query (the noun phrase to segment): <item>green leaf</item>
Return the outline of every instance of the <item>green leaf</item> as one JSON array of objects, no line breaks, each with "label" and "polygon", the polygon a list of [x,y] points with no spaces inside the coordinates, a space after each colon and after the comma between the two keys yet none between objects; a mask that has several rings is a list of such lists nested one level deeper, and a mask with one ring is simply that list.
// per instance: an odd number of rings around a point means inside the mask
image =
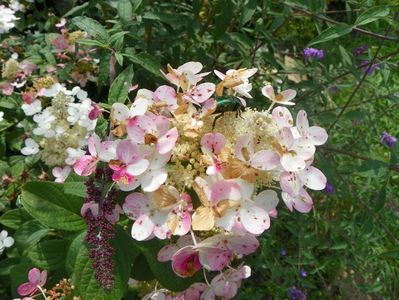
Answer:
[{"label": "green leaf", "polygon": [[321,43],[335,39],[343,36],[351,32],[352,31],[352,27],[350,25],[341,23],[332,26],[325,30],[318,36],[311,41],[308,45],[309,46],[315,45]]},{"label": "green leaf", "polygon": [[104,51],[104,52],[100,54],[100,60],[98,74],[98,80],[97,78],[98,83],[98,87],[108,86],[107,85],[109,84],[109,80],[110,60],[110,52],[108,51]]},{"label": "green leaf", "polygon": [[28,251],[28,256],[37,267],[48,270],[55,270],[59,268],[63,267],[67,249],[68,243],[66,240],[47,240],[42,242],[41,242],[32,247]]},{"label": "green leaf", "polygon": [[135,244],[139,248],[146,258],[146,259],[151,271],[155,276],[162,286],[172,291],[181,291],[187,289],[191,284],[197,280],[195,276],[190,278],[183,278],[177,277],[173,271],[170,262],[164,262],[162,263],[157,260],[157,255],[163,244],[156,240],[147,241],[138,243]]},{"label": "green leaf", "polygon": [[214,38],[217,39],[221,37],[224,33],[226,33],[234,14],[234,9],[235,5],[230,1],[232,0],[228,0],[226,1],[218,1],[218,3],[216,9],[217,12],[215,16],[215,24],[214,28],[213,33]]},{"label": "green leaf", "polygon": [[139,7],[142,4],[143,0],[130,0],[132,4],[132,12],[136,12],[136,11]]},{"label": "green leaf", "polygon": [[248,0],[244,5],[240,20],[240,27],[241,27],[251,20],[251,19],[255,12],[257,7],[257,0]]},{"label": "green leaf", "polygon": [[86,235],[86,231],[83,232],[77,235],[70,245],[68,250],[67,253],[65,261],[65,267],[68,274],[72,274],[73,272],[77,256],[81,247],[83,246],[84,239]]},{"label": "green leaf", "polygon": [[24,223],[32,219],[32,217],[28,214],[24,208],[16,208],[18,209],[13,209],[8,211],[1,216],[0,219],[0,223],[5,226],[16,230],[17,229]]},{"label": "green leaf", "polygon": [[25,223],[15,232],[14,237],[16,245],[20,252],[26,251],[30,247],[36,244],[45,236],[51,231],[51,229],[42,224],[37,220],[32,220]]},{"label": "green leaf", "polygon": [[143,52],[144,53],[134,54],[125,54],[123,55],[129,58],[132,62],[139,65],[148,71],[157,76],[161,78],[163,78],[163,77],[160,72],[161,66],[159,62],[151,55],[147,53]]},{"label": "green leaf", "polygon": [[74,273],[72,277],[74,283],[78,294],[84,299],[109,300],[119,300],[122,298],[124,289],[127,285],[126,282],[122,282],[119,272],[118,268],[115,268],[115,282],[114,286],[111,291],[107,291],[102,288],[99,284],[96,279],[94,270],[92,266],[92,262],[89,256],[88,250],[83,243],[78,252],[74,268]]},{"label": "green leaf", "polygon": [[85,9],[85,8],[89,6],[90,3],[88,2],[86,2],[81,5],[76,6],[74,7],[65,14],[64,13],[64,17],[66,17],[79,13]]},{"label": "green leaf", "polygon": [[87,193],[87,188],[84,182],[65,182],[63,185],[64,189],[64,193],[77,196],[83,198],[85,198]]},{"label": "green leaf", "polygon": [[11,285],[11,292],[13,296],[13,298],[18,298],[17,289],[19,285],[28,281],[28,272],[35,266],[31,263],[27,262],[23,262],[23,263],[13,266],[10,271]]},{"label": "green leaf", "polygon": [[99,41],[90,39],[79,39],[75,41],[78,43],[84,45],[90,46],[103,47],[107,47],[107,45]]},{"label": "green leaf", "polygon": [[82,199],[79,197],[65,194],[63,185],[51,182],[28,182],[22,187],[21,201],[28,213],[41,222],[41,223],[53,228],[69,231],[77,231],[85,229],[86,225],[80,214],[80,209],[82,205]]},{"label": "green leaf", "polygon": [[115,56],[116,60],[121,67],[123,64],[123,62],[124,58],[122,54],[118,52],[115,52]]},{"label": "green leaf", "polygon": [[388,16],[390,12],[390,10],[388,6],[375,6],[365,11],[361,14],[359,16],[356,20],[355,23],[356,26],[361,26],[375,21],[381,18]]},{"label": "green leaf", "polygon": [[108,103],[112,105],[114,103],[119,102],[123,103],[126,99],[128,96],[129,91],[133,77],[133,67],[134,66],[130,65],[121,73],[115,79],[112,84],[110,88],[108,99]]},{"label": "green leaf", "polygon": [[376,212],[380,211],[384,206],[386,202],[387,196],[387,192],[386,187],[388,183],[389,182],[385,182],[381,189],[378,192],[377,196],[375,200],[376,201],[374,209],[375,213]]},{"label": "green leaf", "polygon": [[132,264],[136,258],[140,254],[140,250],[133,241],[130,235],[125,232],[121,226],[117,226],[116,231],[116,235],[112,243],[116,250],[115,261],[116,268],[118,272],[121,277],[122,282],[128,282],[130,277],[131,269]]},{"label": "green leaf", "polygon": [[383,256],[389,257],[399,260],[399,248],[394,249],[380,254]]},{"label": "green leaf", "polygon": [[9,275],[12,268],[20,262],[20,258],[16,257],[9,257],[11,258],[7,258],[0,261],[0,275]]},{"label": "green leaf", "polygon": [[91,36],[99,39],[103,42],[106,43],[109,38],[109,36],[106,30],[100,23],[93,19],[87,17],[81,16],[79,16],[72,19],[72,23],[79,28],[85,31]]},{"label": "green leaf", "polygon": [[118,8],[118,14],[120,18],[123,23],[129,22],[132,18],[133,9],[132,4],[130,1],[131,0],[119,0],[118,3],[117,10]]}]

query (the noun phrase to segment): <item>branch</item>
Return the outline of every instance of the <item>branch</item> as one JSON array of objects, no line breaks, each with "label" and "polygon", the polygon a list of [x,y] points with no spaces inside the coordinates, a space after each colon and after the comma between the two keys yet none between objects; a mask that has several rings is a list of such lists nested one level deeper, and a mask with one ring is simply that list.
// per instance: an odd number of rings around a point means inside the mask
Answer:
[{"label": "branch", "polygon": [[[329,18],[322,15],[313,13],[290,4],[285,3],[283,4],[306,15],[311,16],[315,18],[329,23],[336,24],[340,24],[340,22],[334,20]],[[378,38],[384,40],[392,41],[396,42],[399,41],[399,39],[395,37],[387,36],[387,32],[385,35],[380,35],[382,34],[375,33],[353,26],[351,30],[356,31],[360,33]]]}]

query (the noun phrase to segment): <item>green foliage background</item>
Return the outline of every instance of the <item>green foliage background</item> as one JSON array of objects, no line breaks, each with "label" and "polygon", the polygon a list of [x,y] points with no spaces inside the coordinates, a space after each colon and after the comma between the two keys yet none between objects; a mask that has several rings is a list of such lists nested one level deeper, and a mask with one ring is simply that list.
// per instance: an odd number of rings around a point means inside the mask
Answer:
[{"label": "green foliage background", "polygon": [[[379,138],[383,130],[399,137],[399,100],[398,1],[361,0],[335,1],[309,0],[271,1],[241,0],[146,1],[134,0],[47,1],[37,0],[22,17],[13,33],[21,37],[6,41],[16,48],[22,48],[23,56],[40,65],[53,64],[55,52],[49,41],[56,31],[54,25],[63,14],[68,20],[68,27],[88,31],[90,38],[78,41],[81,47],[96,46],[100,64],[97,82],[88,84],[87,89],[91,98],[108,105],[126,99],[129,88],[122,83],[132,80],[141,87],[151,89],[165,81],[158,70],[168,63],[176,67],[187,61],[201,61],[209,71],[214,68],[224,72],[227,68],[255,67],[259,69],[253,80],[254,99],[248,105],[259,108],[265,107],[266,102],[259,90],[267,81],[284,89],[290,87],[298,91],[294,110],[306,109],[313,123],[329,129],[330,141],[317,152],[316,165],[325,173],[335,189],[334,194],[312,193],[316,205],[310,214],[290,213],[281,205],[278,217],[262,238],[260,251],[249,259],[254,274],[243,285],[236,299],[288,299],[288,287],[295,286],[306,289],[309,299],[397,299],[399,295],[399,164],[399,145],[392,149],[380,144]],[[17,244],[0,259],[0,298],[9,299],[20,283],[26,281],[26,271],[33,265],[52,271],[50,281],[72,276],[83,299],[134,299],[137,291],[127,291],[126,278],[144,276],[133,269],[145,258],[143,268],[149,277],[164,278],[163,286],[180,289],[189,284],[176,279],[166,265],[160,268],[152,255],[161,245],[134,243],[121,226],[114,243],[122,245],[117,253],[117,288],[109,295],[97,286],[87,260],[87,250],[81,242],[85,225],[79,214],[80,204],[85,193],[81,179],[72,177],[64,186],[46,182],[24,183],[31,180],[40,180],[48,170],[35,158],[25,158],[19,154],[25,132],[32,128],[25,120],[23,128],[15,128],[16,124],[24,119],[19,96],[0,98],[0,107],[6,114],[0,129],[0,175],[7,174],[16,180],[11,184],[4,184],[0,193],[2,214],[0,224],[14,236]],[[304,59],[302,49],[310,45],[324,50],[325,56],[321,61]],[[366,76],[358,64],[365,60],[377,62],[380,66],[372,75]],[[116,80],[109,86],[109,61],[113,57],[117,60]],[[360,57],[354,57],[353,51],[366,43],[370,48]],[[63,81],[71,79],[68,68],[58,71],[58,77]],[[306,270],[308,276],[300,277],[300,269]],[[0,57],[6,59],[7,53],[0,53]],[[283,248],[287,255],[280,255]]]}]

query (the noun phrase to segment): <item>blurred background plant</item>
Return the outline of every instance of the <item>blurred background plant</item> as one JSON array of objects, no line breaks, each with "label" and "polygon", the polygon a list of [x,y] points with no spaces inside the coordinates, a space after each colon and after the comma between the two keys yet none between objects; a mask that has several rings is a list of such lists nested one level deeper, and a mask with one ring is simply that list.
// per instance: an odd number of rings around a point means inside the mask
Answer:
[{"label": "blurred background plant", "polygon": [[[329,185],[323,193],[314,193],[314,212],[306,215],[279,210],[280,216],[262,238],[261,251],[251,257],[249,264],[253,267],[253,277],[245,282],[236,299],[395,299],[399,298],[399,164],[399,149],[395,137],[399,137],[399,72],[398,27],[399,1],[383,0],[285,0],[279,1],[231,0],[156,1],[152,0],[21,1],[25,8],[16,13],[18,19],[10,33],[1,35],[2,81],[6,80],[5,62],[15,53],[39,66],[38,75],[47,74],[49,65],[55,67],[54,73],[61,81],[84,85],[92,100],[104,103],[114,77],[133,63],[133,82],[141,88],[153,88],[164,80],[158,69],[165,69],[168,63],[175,67],[187,61],[201,61],[209,71],[214,68],[223,72],[228,68],[255,67],[259,69],[252,82],[254,99],[248,102],[249,107],[264,108],[266,103],[259,89],[267,82],[284,89],[291,88],[298,90],[295,110],[305,109],[317,125],[328,128],[330,136],[328,143],[320,149],[316,164],[328,177]],[[20,107],[23,102],[20,94],[0,98],[0,110],[5,113],[0,125],[0,172],[3,188],[0,193],[0,222],[15,239],[17,247],[2,255],[0,263],[1,299],[10,299],[10,282],[13,289],[24,280],[32,262],[40,261],[38,246],[54,241],[65,241],[68,246],[78,238],[64,232],[54,232],[34,221],[19,205],[20,190],[23,183],[32,179],[45,180],[51,177],[46,167],[33,157],[27,158],[19,153],[31,127]],[[91,51],[96,62],[90,65],[71,54],[69,59],[62,58],[56,40],[61,34],[79,50]],[[62,261],[57,261],[56,271],[63,276],[69,272]],[[60,16],[66,19],[65,31],[59,31]],[[135,299],[136,291],[132,290],[125,299]],[[68,248],[53,242],[59,249]],[[66,251],[63,259],[68,261]]]}]

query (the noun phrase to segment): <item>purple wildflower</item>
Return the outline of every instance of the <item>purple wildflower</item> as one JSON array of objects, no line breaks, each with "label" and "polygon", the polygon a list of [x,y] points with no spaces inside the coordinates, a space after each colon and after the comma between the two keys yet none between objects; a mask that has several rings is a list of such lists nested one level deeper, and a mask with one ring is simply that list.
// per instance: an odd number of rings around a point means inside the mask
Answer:
[{"label": "purple wildflower", "polygon": [[333,94],[336,94],[340,91],[338,87],[336,86],[333,86],[329,87],[329,92]]},{"label": "purple wildflower", "polygon": [[395,146],[397,142],[397,138],[391,135],[386,132],[382,132],[384,133],[381,135],[380,141],[382,144],[387,146],[391,148],[395,147]]},{"label": "purple wildflower", "polygon": [[289,288],[288,293],[290,300],[305,300],[307,299],[307,295],[306,291],[300,289],[295,286],[293,286]]},{"label": "purple wildflower", "polygon": [[84,206],[87,209],[82,209],[82,214],[88,226],[87,234],[85,240],[89,245],[89,256],[92,262],[93,269],[95,270],[95,278],[104,289],[111,290],[114,285],[114,267],[113,256],[115,251],[109,240],[114,238],[115,234],[114,229],[114,223],[109,216],[111,216],[115,208],[115,203],[113,199],[115,196],[115,190],[111,189],[106,196],[102,195],[103,187],[103,183],[110,180],[111,174],[101,169],[97,169],[95,176],[90,178],[86,181],[87,191],[87,195]]},{"label": "purple wildflower", "polygon": [[301,268],[299,273],[301,277],[307,277],[308,274],[307,274],[306,270],[305,270],[302,268]]},{"label": "purple wildflower", "polygon": [[369,47],[366,43],[365,45],[360,46],[356,48],[353,52],[354,56],[356,57],[361,55],[369,49]]},{"label": "purple wildflower", "polygon": [[361,70],[368,75],[372,75],[374,71],[380,67],[380,64],[378,63],[373,63],[370,68],[370,65],[369,67],[370,62],[367,60],[363,60],[365,61],[361,61],[359,65],[361,66]]},{"label": "purple wildflower", "polygon": [[287,254],[286,249],[284,248],[282,248],[280,252],[281,257],[282,256],[286,256]]},{"label": "purple wildflower", "polygon": [[324,191],[326,194],[330,194],[334,193],[334,186],[328,181],[327,181]]},{"label": "purple wildflower", "polygon": [[303,55],[307,58],[315,58],[319,60],[323,59],[324,57],[324,51],[322,49],[310,48],[305,48],[303,51]]}]

